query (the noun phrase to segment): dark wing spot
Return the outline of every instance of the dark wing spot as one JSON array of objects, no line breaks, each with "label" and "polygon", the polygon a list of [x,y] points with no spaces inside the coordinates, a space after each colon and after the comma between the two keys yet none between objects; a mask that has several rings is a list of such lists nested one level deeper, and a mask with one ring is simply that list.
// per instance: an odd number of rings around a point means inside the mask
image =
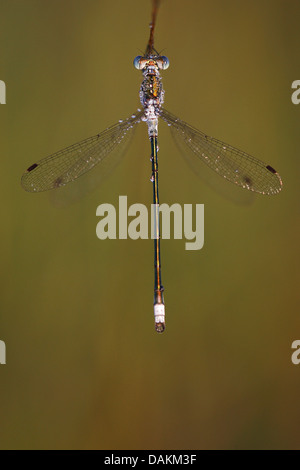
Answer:
[{"label": "dark wing spot", "polygon": [[57,188],[63,185],[62,183],[62,179],[63,178],[59,177],[54,181],[53,187],[56,188]]},{"label": "dark wing spot", "polygon": [[25,171],[30,172],[35,169],[38,165],[39,164],[35,163],[29,167],[29,168]]},{"label": "dark wing spot", "polygon": [[275,174],[278,172],[276,170],[269,165],[266,166],[266,167],[271,173]]},{"label": "dark wing spot", "polygon": [[251,185],[252,183],[252,181],[250,177],[245,175],[243,178],[243,180],[247,185]]}]

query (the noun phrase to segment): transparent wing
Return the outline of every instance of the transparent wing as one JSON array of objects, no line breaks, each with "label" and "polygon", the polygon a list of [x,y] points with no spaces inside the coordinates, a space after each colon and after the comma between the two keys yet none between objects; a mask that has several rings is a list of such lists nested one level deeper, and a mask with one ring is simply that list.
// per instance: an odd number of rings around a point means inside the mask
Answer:
[{"label": "transparent wing", "polygon": [[263,194],[271,195],[279,193],[282,187],[282,181],[279,175],[275,169],[246,153],[205,134],[189,125],[164,109],[160,112],[161,117],[171,128],[172,135],[176,141],[186,144],[191,151],[204,163],[221,176],[230,181],[246,189]]},{"label": "transparent wing", "polygon": [[24,173],[21,180],[21,184],[26,191],[33,192],[45,191],[63,186],[81,176],[106,159],[106,158],[121,142],[125,141],[125,137],[135,124],[140,122],[143,112],[139,112],[127,119],[112,126],[101,133],[70,146],[62,150],[42,159],[28,168]]}]

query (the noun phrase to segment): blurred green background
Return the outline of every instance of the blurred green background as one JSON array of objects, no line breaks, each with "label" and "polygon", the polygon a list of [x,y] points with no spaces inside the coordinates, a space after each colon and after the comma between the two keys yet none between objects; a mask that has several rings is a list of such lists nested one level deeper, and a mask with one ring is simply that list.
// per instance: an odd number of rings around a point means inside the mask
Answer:
[{"label": "blurred green background", "polygon": [[153,319],[153,242],[149,240],[99,240],[96,236],[96,207],[103,202],[117,205],[119,195],[128,195],[128,203],[151,204],[149,145],[145,124],[140,125],[121,164],[96,190],[73,204],[54,203],[48,193],[28,194],[20,186],[21,173],[36,160],[98,132],[133,113],[139,105],[138,90],[143,76],[132,67],[133,58],[144,50],[148,39],[151,8],[150,0],[0,0],[0,77],[7,85],[7,104],[0,106],[1,140],[1,244],[0,339],[6,341],[8,365],[0,366],[0,448],[143,449],[193,449],[300,448],[299,431],[300,366],[291,364],[291,342],[300,338],[299,299],[299,192],[300,106],[291,104],[292,82],[300,78],[299,55],[300,32],[299,27],[300,4],[298,0],[200,0],[163,0],[159,14],[154,44],[170,58],[170,67],[163,75],[166,108],[194,126],[264,160],[279,170],[285,185],[281,194],[273,197],[258,196],[252,204],[236,204],[204,184],[185,164],[164,122],[160,126],[160,202],[205,203],[205,245],[201,251],[184,251],[184,240],[162,241],[162,270],[168,327],[164,335],[155,334]]}]

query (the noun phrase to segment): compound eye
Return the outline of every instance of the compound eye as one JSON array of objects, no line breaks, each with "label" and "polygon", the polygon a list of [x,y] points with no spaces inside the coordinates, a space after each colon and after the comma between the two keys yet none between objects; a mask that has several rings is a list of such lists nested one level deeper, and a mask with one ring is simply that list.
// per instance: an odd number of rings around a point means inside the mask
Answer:
[{"label": "compound eye", "polygon": [[142,58],[142,56],[139,56],[135,57],[135,58],[133,62],[134,67],[139,70],[142,68],[141,65],[140,61]]},{"label": "compound eye", "polygon": [[162,69],[165,70],[168,68],[170,63],[169,64],[169,59],[165,56],[161,56],[162,62],[163,62]]}]

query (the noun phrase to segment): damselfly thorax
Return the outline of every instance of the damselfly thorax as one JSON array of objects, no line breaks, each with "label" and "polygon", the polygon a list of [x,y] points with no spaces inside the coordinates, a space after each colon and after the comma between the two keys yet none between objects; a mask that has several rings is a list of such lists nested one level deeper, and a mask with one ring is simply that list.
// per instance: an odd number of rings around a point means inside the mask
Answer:
[{"label": "damselfly thorax", "polygon": [[142,70],[144,78],[140,90],[140,100],[144,110],[144,116],[143,120],[147,121],[149,137],[156,136],[158,135],[158,119],[161,107],[164,101],[164,92],[159,70],[166,70],[169,66],[169,62],[168,58],[164,56],[155,55],[153,56],[137,56],[134,60],[134,65],[138,70]]}]

